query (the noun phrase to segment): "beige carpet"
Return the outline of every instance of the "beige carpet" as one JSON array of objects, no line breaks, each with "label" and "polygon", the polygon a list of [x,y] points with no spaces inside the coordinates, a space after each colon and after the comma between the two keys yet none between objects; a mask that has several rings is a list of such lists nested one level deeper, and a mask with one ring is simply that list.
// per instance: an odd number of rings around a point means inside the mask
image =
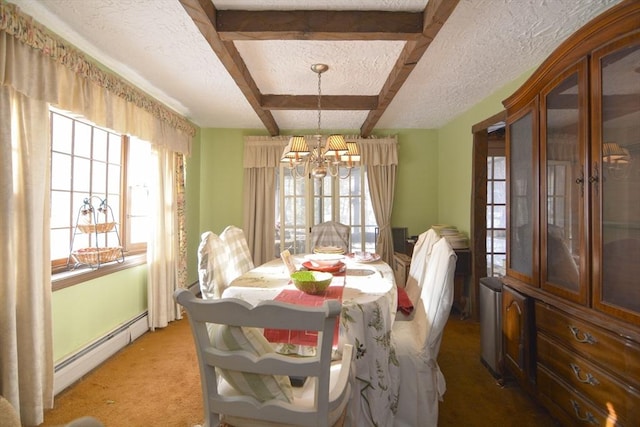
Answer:
[{"label": "beige carpet", "polygon": [[[55,408],[46,412],[44,426],[58,426],[85,415],[92,415],[109,427],[144,427],[149,426],[192,427],[203,422],[200,384],[196,358],[188,322],[184,319],[172,323],[166,328],[147,333],[77,383],[56,397]],[[553,424],[546,412],[533,403],[518,386],[501,388],[480,361],[480,349],[479,324],[471,320],[461,320],[453,314],[447,325],[440,352],[439,363],[447,381],[447,392],[440,406],[440,426],[507,426],[522,427],[549,426]]]}]

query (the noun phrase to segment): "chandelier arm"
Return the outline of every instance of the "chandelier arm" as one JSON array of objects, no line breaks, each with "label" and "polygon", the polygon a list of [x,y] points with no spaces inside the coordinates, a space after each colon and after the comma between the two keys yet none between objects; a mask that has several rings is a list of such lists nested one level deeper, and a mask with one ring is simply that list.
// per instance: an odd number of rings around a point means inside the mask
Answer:
[{"label": "chandelier arm", "polygon": [[340,165],[329,162],[327,162],[327,171],[331,177],[339,177],[339,166]]},{"label": "chandelier arm", "polygon": [[[347,174],[345,176],[339,175],[339,178],[342,179],[346,179],[350,177],[352,168],[348,166],[344,168],[347,169]],[[339,167],[338,170],[339,172]]]},{"label": "chandelier arm", "polygon": [[296,165],[293,170],[293,174],[295,179],[302,179],[306,177],[307,173],[307,163],[301,163],[303,168],[301,173],[300,171],[299,173],[298,166],[301,164],[296,164]]}]

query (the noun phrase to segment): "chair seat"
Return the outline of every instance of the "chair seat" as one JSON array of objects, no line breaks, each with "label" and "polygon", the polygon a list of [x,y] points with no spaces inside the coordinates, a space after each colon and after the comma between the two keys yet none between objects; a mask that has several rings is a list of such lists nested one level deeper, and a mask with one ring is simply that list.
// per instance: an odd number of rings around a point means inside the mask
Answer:
[{"label": "chair seat", "polygon": [[[339,425],[343,418],[348,400],[351,393],[350,384],[343,390],[337,390],[336,388],[340,371],[340,363],[338,362],[331,365],[329,389],[330,390],[329,413],[329,422],[331,426]],[[314,401],[315,378],[309,378],[302,387],[293,387],[294,399],[292,403],[297,409],[304,410],[313,411]],[[262,420],[258,420],[226,415],[222,415],[221,421],[226,424],[233,427],[263,427],[290,426],[291,424],[274,423]],[[222,379],[219,386],[220,394],[226,397],[243,396]],[[308,417],[309,415],[301,413],[300,417]]]}]

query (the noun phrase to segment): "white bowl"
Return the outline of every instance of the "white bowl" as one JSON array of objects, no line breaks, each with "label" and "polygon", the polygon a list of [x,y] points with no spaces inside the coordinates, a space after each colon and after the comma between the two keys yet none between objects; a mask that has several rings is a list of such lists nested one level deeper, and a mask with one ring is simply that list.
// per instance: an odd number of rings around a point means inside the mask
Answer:
[{"label": "white bowl", "polygon": [[309,261],[314,267],[329,267],[334,266],[341,262],[344,258],[344,255],[338,254],[309,254],[305,255],[305,259]]}]

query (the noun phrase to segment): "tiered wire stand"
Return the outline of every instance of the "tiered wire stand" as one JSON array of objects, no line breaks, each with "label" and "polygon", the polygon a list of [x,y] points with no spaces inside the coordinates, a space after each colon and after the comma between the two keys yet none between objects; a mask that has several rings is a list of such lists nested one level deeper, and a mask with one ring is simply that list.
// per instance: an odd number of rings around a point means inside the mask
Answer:
[{"label": "tiered wire stand", "polygon": [[[118,224],[115,222],[113,212],[106,199],[101,199],[96,196],[83,199],[83,203],[78,212],[70,246],[70,251],[67,263],[67,267],[72,270],[84,266],[96,270],[106,263],[115,262],[124,263],[124,254],[118,230]],[[88,235],[89,246],[75,249],[77,235]],[[106,246],[107,238],[106,233],[114,234],[117,241],[117,246]],[[106,244],[100,247],[100,236]],[[93,203],[97,203],[97,209]]]}]

